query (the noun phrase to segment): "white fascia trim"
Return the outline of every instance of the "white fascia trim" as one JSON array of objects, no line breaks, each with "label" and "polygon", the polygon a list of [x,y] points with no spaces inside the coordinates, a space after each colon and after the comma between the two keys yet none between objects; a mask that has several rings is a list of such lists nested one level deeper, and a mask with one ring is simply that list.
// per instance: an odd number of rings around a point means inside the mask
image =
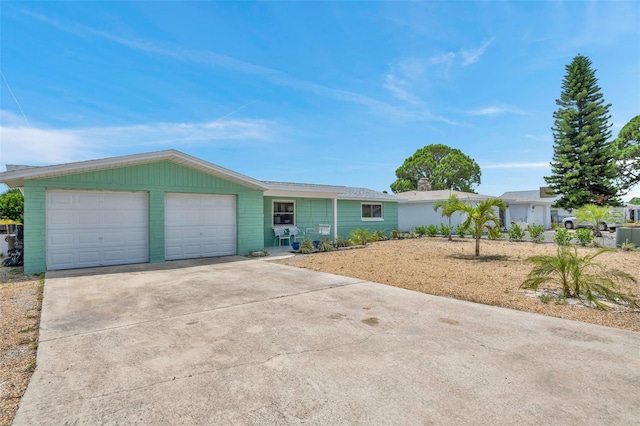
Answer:
[{"label": "white fascia trim", "polygon": [[337,194],[336,193],[303,191],[274,190],[273,190],[267,190],[264,192],[264,196],[275,197],[305,198],[331,199],[335,198]]},{"label": "white fascia trim", "polygon": [[24,179],[33,179],[53,177],[57,176],[101,170],[118,167],[141,164],[165,160],[191,167],[198,170],[254,189],[263,190],[268,189],[262,182],[194,157],[188,155],[176,150],[166,150],[162,151],[116,157],[55,165],[29,168],[8,172],[0,173],[0,181],[12,187],[24,185]]}]

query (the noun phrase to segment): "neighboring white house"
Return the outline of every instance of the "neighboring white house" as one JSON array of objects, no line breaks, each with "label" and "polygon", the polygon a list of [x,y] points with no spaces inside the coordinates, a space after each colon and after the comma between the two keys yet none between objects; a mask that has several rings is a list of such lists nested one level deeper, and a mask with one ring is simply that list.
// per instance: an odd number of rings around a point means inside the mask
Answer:
[{"label": "neighboring white house", "polygon": [[[398,206],[398,220],[399,230],[405,232],[413,230],[418,226],[444,223],[448,223],[448,219],[442,216],[442,209],[434,210],[435,204],[440,201],[445,201],[452,195],[456,195],[459,200],[473,205],[488,199],[498,198],[494,196],[447,190],[431,190],[423,188],[423,190],[415,190],[395,194],[400,200]],[[506,193],[501,197],[507,205],[506,210],[499,213],[504,228],[509,229],[514,222],[526,229],[530,223],[543,225],[545,229],[551,229],[551,205],[554,199],[539,197],[540,191],[534,191],[538,194],[527,191]],[[453,228],[465,220],[465,215],[456,212],[451,218]]]},{"label": "neighboring white house", "polygon": [[[442,209],[435,210],[434,207],[437,202],[441,201],[445,201],[452,195],[456,195],[460,201],[472,204],[476,204],[487,199],[496,198],[491,196],[477,194],[457,191],[443,190],[415,190],[395,194],[400,200],[398,204],[398,220],[399,230],[405,232],[413,230],[418,226],[421,226],[433,224],[448,223],[448,218],[442,216]],[[453,228],[465,220],[465,216],[463,214],[456,212],[451,216],[451,224]]]}]

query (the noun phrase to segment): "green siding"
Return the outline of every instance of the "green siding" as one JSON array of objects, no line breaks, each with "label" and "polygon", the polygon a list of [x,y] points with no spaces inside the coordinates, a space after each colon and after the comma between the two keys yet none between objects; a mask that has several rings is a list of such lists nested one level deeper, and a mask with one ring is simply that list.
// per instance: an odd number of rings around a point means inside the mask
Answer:
[{"label": "green siding", "polygon": [[[302,230],[313,227],[318,224],[332,224],[332,234],[335,225],[333,221],[333,199],[321,199],[278,197],[264,197],[263,209],[264,213],[264,246],[274,246],[274,237],[272,220],[272,204],[274,200],[295,201],[296,206],[295,213],[295,225]],[[338,235],[347,237],[352,230],[359,228],[368,228],[372,231],[380,229],[389,234],[391,230],[398,228],[398,206],[396,202],[383,202],[383,221],[361,221],[361,201],[338,200]],[[379,203],[379,201],[365,201],[363,202]]]},{"label": "green siding", "polygon": [[[382,202],[374,200],[366,201],[338,200],[338,234],[346,238],[352,230],[359,228],[368,228],[370,231],[383,230],[388,237],[391,231],[398,228],[398,204],[395,202]],[[379,221],[363,221],[361,217],[361,207],[362,203],[381,203],[383,206],[383,220]]]},{"label": "green siding", "polygon": [[149,258],[151,263],[164,261],[164,196],[165,192],[237,195],[237,254],[243,254],[263,248],[263,191],[251,189],[199,171],[167,161],[159,162],[77,174],[73,174],[46,179],[29,180],[25,182],[25,273],[45,272],[46,268],[46,203],[45,190],[50,189],[132,191],[143,191],[149,193]]}]

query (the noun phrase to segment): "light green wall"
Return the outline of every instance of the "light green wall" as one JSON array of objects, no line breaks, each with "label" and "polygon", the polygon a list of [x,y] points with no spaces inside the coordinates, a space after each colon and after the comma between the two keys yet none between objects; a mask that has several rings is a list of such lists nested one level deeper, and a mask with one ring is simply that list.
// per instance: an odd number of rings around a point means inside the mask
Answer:
[{"label": "light green wall", "polygon": [[164,196],[165,192],[236,195],[237,215],[237,254],[243,254],[263,248],[263,193],[187,167],[166,161],[63,176],[52,178],[25,181],[25,273],[45,272],[46,268],[46,203],[45,190],[51,189],[101,190],[122,191],[146,191],[149,195],[149,258],[151,263],[164,261]]},{"label": "light green wall", "polygon": [[[333,199],[322,199],[279,197],[265,197],[263,206],[264,214],[263,228],[264,232],[264,246],[274,246],[274,236],[272,220],[272,205],[274,200],[283,201],[295,201],[296,206],[295,215],[296,226],[302,230],[313,227],[318,224],[331,224],[333,233]],[[396,202],[383,202],[383,221],[361,221],[361,201],[338,200],[338,235],[348,237],[349,233],[355,229],[362,228],[368,228],[372,231],[377,230],[382,230],[389,234],[391,230],[398,228],[398,206]],[[380,201],[370,201],[375,204]]]}]

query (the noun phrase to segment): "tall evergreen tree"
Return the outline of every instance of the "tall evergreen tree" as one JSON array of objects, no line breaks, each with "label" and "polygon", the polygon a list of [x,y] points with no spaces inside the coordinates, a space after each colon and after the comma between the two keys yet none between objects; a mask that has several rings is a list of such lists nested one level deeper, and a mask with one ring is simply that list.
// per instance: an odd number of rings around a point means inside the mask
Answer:
[{"label": "tall evergreen tree", "polygon": [[567,209],[576,209],[586,204],[609,205],[619,205],[618,192],[615,184],[616,170],[610,138],[609,110],[610,104],[606,104],[597,82],[595,71],[591,67],[591,61],[585,56],[577,55],[570,64],[565,67],[567,71],[563,81],[561,96],[555,101],[559,107],[553,114],[555,124],[552,128],[554,140],[554,152],[551,164],[552,175],[544,178],[555,194],[562,195],[555,205]]}]

